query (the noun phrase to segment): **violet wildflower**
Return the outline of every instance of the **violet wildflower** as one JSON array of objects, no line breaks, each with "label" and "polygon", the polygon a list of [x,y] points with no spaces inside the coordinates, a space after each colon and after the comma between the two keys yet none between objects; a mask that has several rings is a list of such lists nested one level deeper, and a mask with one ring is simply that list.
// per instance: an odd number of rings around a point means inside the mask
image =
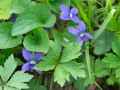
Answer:
[{"label": "violet wildflower", "polygon": [[69,7],[66,6],[62,4],[58,7],[60,7],[60,9],[62,12],[60,16],[61,19],[64,20],[72,20],[74,22],[79,23],[80,20],[78,16],[77,17],[78,9],[76,8],[72,8],[70,11]]},{"label": "violet wildflower", "polygon": [[[31,70],[29,71],[33,72],[33,69],[36,64],[41,60],[41,57],[45,54],[42,52],[38,52],[34,53],[34,55],[29,51],[25,49],[24,48],[22,52],[24,59],[28,62],[26,63],[22,66],[22,70],[25,71]],[[40,75],[41,73],[41,71],[37,70],[36,70]]]},{"label": "violet wildflower", "polygon": [[86,41],[88,39],[93,39],[93,36],[88,33],[86,33],[86,27],[83,21],[80,21],[77,28],[71,27],[68,28],[68,31],[73,34],[77,36],[78,38],[77,37],[77,42],[81,42],[82,44],[83,45]]},{"label": "violet wildflower", "polygon": [[16,16],[17,15],[13,14],[10,20],[11,22],[15,23],[16,21]]},{"label": "violet wildflower", "polygon": [[43,27],[43,29],[46,29],[44,30],[49,31],[51,29],[47,27]]}]

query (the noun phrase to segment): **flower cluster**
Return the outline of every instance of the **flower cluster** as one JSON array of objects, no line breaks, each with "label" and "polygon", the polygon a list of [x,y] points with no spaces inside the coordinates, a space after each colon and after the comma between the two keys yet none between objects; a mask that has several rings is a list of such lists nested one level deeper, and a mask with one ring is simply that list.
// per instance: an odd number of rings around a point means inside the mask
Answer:
[{"label": "flower cluster", "polygon": [[86,41],[88,39],[93,39],[93,36],[88,33],[86,33],[86,27],[83,21],[79,19],[78,15],[77,17],[78,9],[76,8],[68,9],[70,8],[62,4],[60,5],[60,9],[62,12],[60,16],[61,19],[64,20],[71,20],[76,23],[78,23],[78,24],[77,28],[73,27],[69,27],[68,30],[69,32],[77,36],[78,38],[77,37],[77,42],[81,42],[82,44],[83,45]]},{"label": "flower cluster", "polygon": [[[25,49],[24,48],[22,52],[24,59],[28,62],[26,63],[22,66],[22,70],[25,71],[31,70],[29,71],[33,72],[33,69],[36,64],[41,60],[42,56],[44,56],[44,53],[42,52],[35,52],[33,55],[32,52],[29,51]],[[41,73],[41,71],[37,70],[36,70],[40,75]]]}]

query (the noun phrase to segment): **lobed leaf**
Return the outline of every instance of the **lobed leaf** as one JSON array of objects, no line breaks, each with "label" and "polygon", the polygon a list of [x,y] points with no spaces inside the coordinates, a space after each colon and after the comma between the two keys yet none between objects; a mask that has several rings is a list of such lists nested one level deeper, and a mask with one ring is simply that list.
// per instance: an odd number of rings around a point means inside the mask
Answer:
[{"label": "lobed leaf", "polygon": [[60,56],[61,49],[60,45],[56,42],[50,41],[50,45],[49,50],[47,54],[47,55],[42,58],[43,60],[38,63],[35,67],[35,69],[43,71],[53,70],[55,67]]},{"label": "lobed leaf", "polygon": [[25,82],[29,82],[33,77],[33,76],[23,72],[24,71],[18,71],[14,74],[13,75],[10,80],[5,84],[8,86],[13,87],[19,89],[25,89],[30,88],[26,85],[28,84],[25,84]]},{"label": "lobed leaf", "polygon": [[81,54],[80,49],[81,51],[81,44],[79,43],[69,43],[64,49],[62,53],[62,55],[60,59],[60,63],[67,62],[68,62],[79,57]]},{"label": "lobed leaf", "polygon": [[56,82],[61,85],[61,88],[63,86],[65,82],[70,80],[69,77],[70,76],[69,72],[66,71],[64,67],[61,67],[63,66],[59,64],[59,66],[58,64],[54,72],[54,82],[58,81]]},{"label": "lobed leaf", "polygon": [[4,69],[1,65],[0,68],[0,75],[2,79],[2,80],[5,84],[13,73],[16,67],[17,67],[17,63],[14,58],[12,54],[4,64]]}]

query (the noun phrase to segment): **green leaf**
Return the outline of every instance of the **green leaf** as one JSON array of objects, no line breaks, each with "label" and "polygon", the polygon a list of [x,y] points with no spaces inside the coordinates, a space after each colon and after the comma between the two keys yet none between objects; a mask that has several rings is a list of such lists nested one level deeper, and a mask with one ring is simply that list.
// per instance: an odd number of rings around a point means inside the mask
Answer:
[{"label": "green leaf", "polygon": [[51,41],[50,40],[50,44],[49,51],[46,56],[45,56],[41,59],[43,60],[39,62],[35,67],[35,69],[43,71],[53,70],[55,67],[60,56],[61,48],[59,44],[55,42]]},{"label": "green leaf", "polygon": [[54,12],[59,13],[61,12],[59,8],[59,5],[62,4],[67,5],[65,6],[70,6],[70,0],[49,0],[48,6],[49,4],[50,10],[51,8]]},{"label": "green leaf", "polygon": [[24,34],[36,28],[41,27],[52,27],[55,23],[56,19],[55,15],[51,14],[50,10],[48,6],[44,4],[37,4],[33,5],[29,7],[22,12],[17,19],[16,23],[14,25],[12,30],[12,34],[13,36],[21,34]]},{"label": "green leaf", "polygon": [[14,74],[13,75],[11,78],[6,84],[8,86],[20,89],[25,89],[30,88],[26,85],[28,84],[25,84],[25,82],[29,82],[33,77],[33,76],[23,72],[24,71],[18,71]]},{"label": "green leaf", "polygon": [[64,38],[61,34],[61,33],[56,30],[52,30],[52,34],[55,40],[61,44],[62,46],[66,46],[67,44],[67,43],[64,39]]},{"label": "green leaf", "polygon": [[14,59],[13,55],[12,54],[4,64],[4,69],[1,65],[0,68],[0,75],[4,83],[6,83],[14,71],[17,66],[17,63]]},{"label": "green leaf", "polygon": [[46,31],[42,29],[38,29],[34,30],[34,36],[30,35],[27,35],[24,39],[23,43],[25,48],[30,51],[41,52],[47,52],[49,48],[49,40],[48,35]]},{"label": "green leaf", "polygon": [[48,89],[44,86],[40,86],[39,89],[40,90],[46,90]]},{"label": "green leaf", "polygon": [[99,60],[96,60],[95,65],[95,71],[94,72],[95,76],[99,77],[103,77],[109,75],[109,72],[105,69],[107,65],[105,65],[107,64]]},{"label": "green leaf", "polygon": [[12,0],[12,8],[11,12],[14,13],[19,14],[23,11],[28,7],[35,4],[36,3],[30,0]]},{"label": "green leaf", "polygon": [[61,85],[61,88],[63,86],[67,79],[67,81],[71,80],[69,78],[70,75],[69,72],[66,71],[64,67],[61,67],[63,66],[59,64],[59,66],[58,64],[54,72],[54,82],[58,81],[56,82]]},{"label": "green leaf", "polygon": [[2,86],[0,86],[0,90],[2,90]]},{"label": "green leaf", "polygon": [[10,55],[8,59],[4,64],[4,69],[1,65],[0,68],[0,76],[3,82],[0,84],[0,88],[2,86],[3,89],[6,90],[18,90],[25,89],[29,88],[25,82],[29,82],[30,80],[30,78],[31,80],[33,76],[23,72],[24,71],[17,71],[14,75],[13,73],[16,67],[17,67],[17,63],[14,58],[13,55]]},{"label": "green leaf", "polygon": [[[43,60],[39,62],[35,67],[35,69],[43,71],[46,71],[55,69],[54,74],[54,81],[57,81],[59,85],[60,84],[62,87],[67,80],[68,82],[70,77],[68,76],[72,75],[76,80],[78,76],[79,77],[85,77],[86,75],[85,76],[85,72],[82,68],[85,66],[82,64],[78,63],[75,61],[70,61],[76,58],[78,58],[79,55],[80,57],[81,52],[80,54],[80,50],[81,48],[80,43],[68,43],[68,45],[64,48],[62,52],[61,51],[61,47],[59,43],[57,42],[50,41],[50,45],[49,52],[41,59]],[[61,62],[60,62],[61,60],[65,60]]]},{"label": "green leaf", "polygon": [[116,74],[116,78],[119,78],[120,76],[120,66],[118,69],[117,67],[115,74]]},{"label": "green leaf", "polygon": [[60,59],[60,63],[67,62],[68,62],[79,57],[81,54],[80,49],[81,51],[81,44],[79,43],[69,43],[64,49],[62,53],[62,55]]},{"label": "green leaf", "polygon": [[28,82],[29,89],[26,90],[36,90],[37,88],[37,80],[33,78],[34,79],[30,80],[29,84]]},{"label": "green leaf", "polygon": [[95,81],[95,76],[93,74],[90,79],[89,76],[86,76],[86,78],[84,84],[86,86],[90,85],[91,84],[92,85]]},{"label": "green leaf", "polygon": [[19,89],[13,88],[13,87],[6,86],[5,85],[4,90],[21,90]]},{"label": "green leaf", "polygon": [[107,29],[113,31],[118,31],[119,29],[119,25],[115,17],[112,17],[112,18],[108,25],[107,24]]},{"label": "green leaf", "polygon": [[101,55],[108,51],[112,48],[112,43],[114,39],[114,33],[111,32],[107,30],[104,30],[100,35],[96,41],[95,40],[94,45],[95,49],[94,47],[94,53],[97,55]]},{"label": "green leaf", "polygon": [[116,68],[120,66],[120,58],[115,55],[111,53],[106,53],[108,54],[104,54],[107,56],[103,58],[102,61],[108,64],[107,67],[112,68]]},{"label": "green leaf", "polygon": [[78,78],[78,79],[74,81],[74,87],[78,90],[86,90],[86,86],[84,85],[84,81],[86,81],[82,78]]},{"label": "green leaf", "polygon": [[33,79],[28,83],[29,89],[26,90],[48,90],[47,89],[45,86],[40,85],[39,88],[40,89],[37,89],[37,80],[35,79]]},{"label": "green leaf", "polygon": [[120,58],[120,39],[116,37],[113,43],[112,44],[112,49],[114,53],[116,53]]},{"label": "green leaf", "polygon": [[12,0],[0,0],[0,19],[1,19],[5,20],[10,18],[11,14],[10,10],[11,12],[11,4]]},{"label": "green leaf", "polygon": [[0,49],[2,49],[11,48],[16,46],[22,43],[22,36],[20,35],[14,37],[11,35],[11,31],[13,26],[13,23],[6,22],[1,24],[0,25]]},{"label": "green leaf", "polygon": [[[71,74],[69,75],[71,75],[76,79],[78,78],[76,77],[81,77],[85,78],[86,77],[85,72],[83,69],[80,68],[83,68],[83,65],[79,63],[78,63],[75,61],[71,61],[69,62],[68,62],[61,64],[62,68],[63,66],[65,70]],[[82,65],[82,66],[81,67],[81,65]]]},{"label": "green leaf", "polygon": [[54,73],[54,81],[57,81],[62,87],[66,81],[69,81],[69,76],[72,75],[76,80],[78,76],[79,77],[85,78],[86,77],[85,72],[83,69],[80,68],[83,68],[83,64],[81,67],[80,63],[78,63],[74,61],[70,61],[70,62],[63,63],[58,65],[57,66]]},{"label": "green leaf", "polygon": [[117,79],[115,75],[110,76],[107,80],[107,84],[110,85],[114,85],[114,83],[115,83]]},{"label": "green leaf", "polygon": [[17,58],[14,59],[17,61],[17,66],[23,65],[24,63],[21,59]]}]

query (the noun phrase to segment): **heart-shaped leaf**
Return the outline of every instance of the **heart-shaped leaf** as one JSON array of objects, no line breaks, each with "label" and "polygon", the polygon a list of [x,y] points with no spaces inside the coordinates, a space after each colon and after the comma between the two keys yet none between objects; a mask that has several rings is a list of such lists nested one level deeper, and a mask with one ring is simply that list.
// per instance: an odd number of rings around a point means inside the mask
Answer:
[{"label": "heart-shaped leaf", "polygon": [[16,46],[22,43],[22,36],[21,35],[15,36],[14,37],[11,35],[11,31],[13,26],[13,23],[9,23],[8,22],[0,24],[0,49],[2,49],[11,48]]},{"label": "heart-shaped leaf", "polygon": [[30,51],[41,52],[47,52],[49,48],[49,39],[47,33],[44,29],[37,29],[35,30],[34,31],[34,36],[30,35],[27,35],[24,40],[23,43],[25,48]]},{"label": "heart-shaped leaf", "polygon": [[33,5],[29,7],[22,12],[17,19],[16,23],[14,25],[12,30],[12,34],[13,36],[21,34],[24,34],[38,27],[52,27],[55,23],[56,19],[55,15],[51,14],[51,12],[48,6],[44,4],[36,4],[34,5]]}]

